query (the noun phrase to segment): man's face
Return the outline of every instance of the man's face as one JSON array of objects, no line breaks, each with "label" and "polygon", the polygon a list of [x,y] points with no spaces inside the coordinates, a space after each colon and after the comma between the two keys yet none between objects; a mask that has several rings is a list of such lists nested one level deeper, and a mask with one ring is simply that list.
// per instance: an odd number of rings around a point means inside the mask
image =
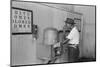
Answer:
[{"label": "man's face", "polygon": [[71,24],[66,23],[66,26],[69,28],[71,28]]}]

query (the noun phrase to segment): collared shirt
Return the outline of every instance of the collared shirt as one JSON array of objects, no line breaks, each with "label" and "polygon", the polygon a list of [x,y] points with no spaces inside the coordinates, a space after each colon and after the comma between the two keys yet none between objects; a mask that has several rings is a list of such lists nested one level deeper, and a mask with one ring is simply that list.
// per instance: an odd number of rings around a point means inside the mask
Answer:
[{"label": "collared shirt", "polygon": [[69,35],[65,37],[69,39],[70,39],[68,43],[71,44],[75,44],[75,45],[79,44],[79,33],[76,27],[73,27],[73,28],[69,34],[67,34]]}]

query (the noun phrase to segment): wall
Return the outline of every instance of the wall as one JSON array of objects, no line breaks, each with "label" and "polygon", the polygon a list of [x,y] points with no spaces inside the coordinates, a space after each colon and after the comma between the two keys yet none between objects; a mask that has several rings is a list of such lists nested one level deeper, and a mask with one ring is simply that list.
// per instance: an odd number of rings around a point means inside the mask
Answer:
[{"label": "wall", "polygon": [[82,52],[83,50],[83,56],[93,58],[95,58],[95,44],[96,46],[95,41],[95,7],[93,6],[74,6],[74,9],[75,11],[83,14],[83,47]]},{"label": "wall", "polygon": [[[53,14],[52,12],[48,7],[42,6],[38,4],[34,3],[18,2],[13,2],[12,5],[14,7],[20,7],[18,8],[28,9],[33,11],[33,23],[38,25],[39,27],[39,37],[37,41],[34,41],[32,37],[32,35],[22,35],[18,36],[20,35],[16,36],[12,35],[12,65],[18,65],[29,64],[33,64],[42,63],[42,61],[37,59],[40,55],[43,56],[48,55],[49,57],[50,47],[46,46],[45,47],[42,43],[43,37],[43,30],[47,27],[51,27],[52,25],[51,21],[52,23]],[[20,42],[21,41],[23,42]]]},{"label": "wall", "polygon": [[42,3],[48,6],[50,6],[54,8],[58,8],[66,11],[74,11],[74,6],[72,5],[66,4],[68,5],[62,4],[56,4],[52,3],[54,4],[50,3]]},{"label": "wall", "polygon": [[[36,49],[34,48],[36,48],[35,44],[32,44],[32,35],[15,35],[17,36],[13,35],[12,36],[12,56],[11,54],[12,58],[12,65],[17,65],[30,64],[35,63],[35,60],[36,56],[33,54],[36,54]],[[22,3],[14,2],[12,2],[12,6],[14,7],[18,7],[27,9],[32,10],[31,6],[32,7],[33,6],[28,5],[27,7],[24,2],[22,5]],[[33,58],[34,60],[32,60]],[[34,56],[31,56],[32,55]]]}]

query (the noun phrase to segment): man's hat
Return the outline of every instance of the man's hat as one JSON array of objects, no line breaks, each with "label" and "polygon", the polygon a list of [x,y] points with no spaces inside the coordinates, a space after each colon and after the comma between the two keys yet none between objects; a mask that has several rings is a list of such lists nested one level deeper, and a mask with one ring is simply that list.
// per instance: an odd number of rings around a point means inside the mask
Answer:
[{"label": "man's hat", "polygon": [[66,23],[71,24],[75,24],[73,19],[69,18],[67,18],[65,22]]}]

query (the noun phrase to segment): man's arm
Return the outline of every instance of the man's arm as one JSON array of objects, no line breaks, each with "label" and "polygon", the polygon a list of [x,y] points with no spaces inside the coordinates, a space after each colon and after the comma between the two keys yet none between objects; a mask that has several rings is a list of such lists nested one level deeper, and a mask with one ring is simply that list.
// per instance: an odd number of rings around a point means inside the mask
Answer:
[{"label": "man's arm", "polygon": [[63,44],[68,43],[70,39],[66,38],[67,39],[62,42]]}]

